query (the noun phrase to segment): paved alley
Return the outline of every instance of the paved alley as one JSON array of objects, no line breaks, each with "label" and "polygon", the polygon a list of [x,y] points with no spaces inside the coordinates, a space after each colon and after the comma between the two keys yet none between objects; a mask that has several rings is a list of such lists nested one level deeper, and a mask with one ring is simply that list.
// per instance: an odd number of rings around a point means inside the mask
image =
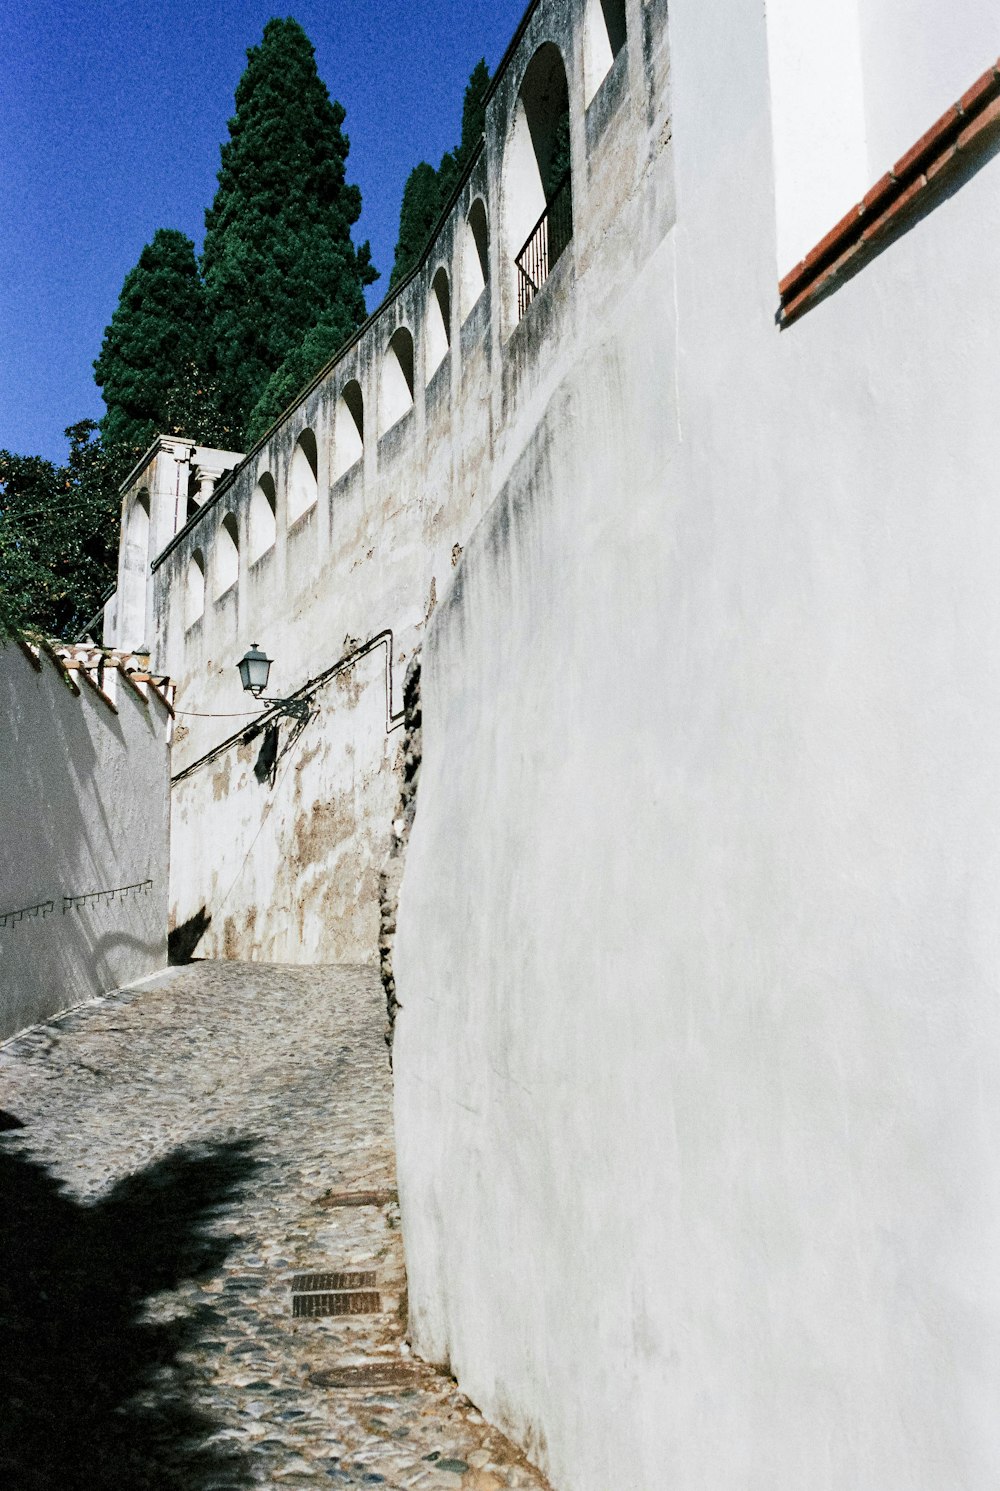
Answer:
[{"label": "paved alley", "polygon": [[545,1482],[460,1394],[452,1380],[415,1361],[405,1343],[405,1279],[393,1161],[390,1076],[382,1034],[384,1008],[377,976],[370,970],[205,963],[181,969],[36,1028],[0,1049],[0,1484],[8,1491],[233,1491],[243,1488],[383,1485],[425,1491],[481,1491],[544,1487]]}]

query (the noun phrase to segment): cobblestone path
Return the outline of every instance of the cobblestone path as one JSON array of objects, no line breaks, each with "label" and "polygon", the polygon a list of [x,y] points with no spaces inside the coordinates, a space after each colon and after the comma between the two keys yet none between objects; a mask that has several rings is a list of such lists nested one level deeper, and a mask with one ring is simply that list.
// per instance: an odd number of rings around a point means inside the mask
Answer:
[{"label": "cobblestone path", "polygon": [[[243,1488],[383,1485],[425,1491],[492,1491],[545,1486],[544,1481],[460,1394],[452,1380],[413,1360],[405,1342],[405,1281],[393,1165],[390,1076],[382,1037],[383,1009],[377,977],[368,970],[206,963],[179,970],[38,1027],[0,1049],[0,1486],[7,1491],[239,1491]],[[294,1318],[291,1285],[297,1274],[374,1273],[378,1301],[347,1295],[354,1306],[379,1304],[379,1313]],[[305,1281],[358,1289],[370,1279]]]}]

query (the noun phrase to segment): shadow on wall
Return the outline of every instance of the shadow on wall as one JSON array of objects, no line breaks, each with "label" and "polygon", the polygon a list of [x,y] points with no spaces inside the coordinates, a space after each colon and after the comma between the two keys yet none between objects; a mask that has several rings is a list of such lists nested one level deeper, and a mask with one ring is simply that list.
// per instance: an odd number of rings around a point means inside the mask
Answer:
[{"label": "shadow on wall", "polygon": [[[220,1268],[236,1240],[211,1227],[255,1176],[254,1140],[178,1150],[123,1180],[94,1204],[77,1203],[44,1167],[5,1140],[0,1143],[0,1473],[0,1485],[21,1491],[204,1491],[222,1484],[230,1491],[253,1484],[243,1456],[228,1444],[205,1443],[222,1425],[193,1402],[204,1386],[178,1358],[216,1330],[217,1312],[204,1305],[168,1322],[143,1319],[150,1297]],[[1,1114],[0,1131],[23,1127],[11,1114]]]},{"label": "shadow on wall", "polygon": [[185,965],[193,962],[196,948],[213,920],[203,905],[198,911],[168,934],[168,961],[171,966]]},{"label": "shadow on wall", "polygon": [[[128,752],[136,749],[135,768],[149,778],[166,752],[158,706],[142,704],[125,685],[115,713],[84,688],[75,697],[48,657],[33,665],[13,643],[0,646],[0,762],[8,788],[0,814],[0,837],[8,854],[0,856],[1,910],[53,901],[55,915],[8,925],[0,936],[6,978],[0,981],[0,1036],[10,1035],[71,1005],[140,977],[163,965],[166,900],[164,798],[152,803],[137,783],[122,791],[131,763]],[[63,910],[61,894],[80,895],[143,883],[152,876],[150,892]]]}]

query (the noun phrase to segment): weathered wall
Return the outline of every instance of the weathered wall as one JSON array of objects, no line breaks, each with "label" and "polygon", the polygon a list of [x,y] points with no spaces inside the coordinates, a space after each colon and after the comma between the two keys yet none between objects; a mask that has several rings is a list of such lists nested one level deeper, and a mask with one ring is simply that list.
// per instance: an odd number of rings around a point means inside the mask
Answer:
[{"label": "weathered wall", "polygon": [[[1000,1348],[1000,811],[1000,515],[995,488],[1000,162],[988,150],[910,230],[787,332],[776,329],[776,229],[764,6],[733,0],[722,29],[708,7],[679,0],[670,9],[677,228],[635,255],[631,281],[576,276],[571,359],[554,358],[548,391],[426,634],[422,655],[422,764],[394,946],[398,1162],[415,1345],[453,1368],[466,1393],[538,1455],[560,1491],[840,1490],[991,1491],[1000,1477],[1000,1437],[994,1403]],[[621,235],[631,243],[644,216],[645,181],[622,206]],[[629,7],[631,54],[643,9]]]},{"label": "weathered wall", "polygon": [[[263,956],[291,961],[374,961],[379,941],[378,872],[386,856],[400,779],[395,721],[404,668],[419,648],[427,618],[450,585],[462,547],[534,431],[562,367],[583,354],[581,315],[605,315],[673,214],[666,99],[665,5],[659,0],[635,8],[636,45],[620,53],[586,111],[572,111],[574,241],[553,272],[549,295],[529,323],[518,324],[513,256],[527,230],[510,226],[537,215],[530,192],[508,167],[517,91],[525,66],[544,36],[556,42],[574,79],[583,74],[585,4],[559,0],[530,22],[490,100],[483,148],[421,265],[268,436],[157,555],[149,595],[155,664],[176,679],[171,925],[201,930],[200,955]],[[271,692],[297,691],[383,629],[393,632],[392,704],[380,703],[377,660],[315,693],[316,717],[292,744],[275,779],[260,788],[250,774],[259,745],[215,750],[251,716],[235,665],[253,640],[275,658]],[[413,336],[413,405],[394,422],[400,385],[390,346],[402,331]],[[469,219],[486,213],[485,265],[479,265]],[[362,441],[343,404],[351,389],[363,402]],[[444,270],[449,288],[443,323],[434,285]],[[577,279],[591,285],[580,313],[574,309]],[[642,209],[623,212],[641,181]],[[191,581],[205,601],[190,607]]]},{"label": "weathered wall", "polygon": [[68,672],[52,656],[10,643],[0,647],[0,1022],[0,1039],[84,1000],[155,972],[167,963],[169,709],[153,687],[125,683],[116,669],[107,668],[103,696],[77,671]]},{"label": "weathered wall", "polygon": [[299,963],[375,961],[377,943],[379,876],[387,851],[397,789],[394,771],[399,726],[386,720],[386,651],[382,645],[315,692],[313,717],[302,728],[288,720],[277,725],[276,749],[268,744],[266,731],[235,745],[173,786],[172,803],[174,926],[187,950],[213,956]]},{"label": "weathered wall", "polygon": [[[199,955],[371,963],[378,957],[378,874],[388,849],[392,813],[398,792],[392,713],[399,710],[403,669],[420,642],[426,615],[450,580],[462,542],[489,498],[492,421],[490,394],[491,287],[466,309],[458,293],[467,210],[486,190],[485,165],[479,164],[422,268],[158,559],[155,569],[155,659],[178,680],[174,773],[194,768],[173,789],[172,924],[211,919],[198,946]],[[290,694],[386,629],[393,634],[391,698],[387,700],[384,654],[372,655],[313,696],[317,714],[284,757],[274,784],[260,787],[248,773],[258,752],[235,746],[209,769],[195,764],[252,715],[252,702],[241,690],[236,664],[251,642],[258,641],[275,660],[269,692]],[[411,329],[415,343],[413,405],[390,429],[380,433],[388,341],[399,327]],[[428,308],[433,276],[444,265],[451,281],[450,348],[428,377]],[[215,552],[224,518],[234,521],[239,539],[238,579],[219,594]],[[340,395],[352,383],[362,389],[364,446],[359,459],[341,469],[352,456]],[[295,451],[304,430],[315,436],[316,471],[304,511],[295,485],[303,466]],[[186,577],[194,554],[204,557],[204,613],[192,620],[185,607]],[[254,525],[264,487],[273,501],[274,542],[257,554]]]}]

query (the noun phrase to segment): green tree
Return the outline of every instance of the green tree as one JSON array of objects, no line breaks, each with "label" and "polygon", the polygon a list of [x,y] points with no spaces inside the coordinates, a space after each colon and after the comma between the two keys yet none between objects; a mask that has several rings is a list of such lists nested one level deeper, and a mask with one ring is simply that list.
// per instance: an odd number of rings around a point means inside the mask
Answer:
[{"label": "green tree", "polygon": [[67,464],[61,467],[39,457],[24,457],[0,450],[0,635],[10,635],[28,629],[67,639],[75,637],[96,612],[116,573],[120,515],[118,487],[127,470],[127,456],[121,449],[109,452],[101,441],[95,421],[85,420],[65,430],[70,443]]},{"label": "green tree", "polygon": [[390,284],[392,289],[418,262],[451,195],[479,144],[485,126],[485,95],[490,82],[489,71],[484,57],[475,66],[465,89],[460,142],[456,149],[445,153],[437,170],[426,161],[421,161],[411,172],[405,184],[401,207],[399,232]]},{"label": "green tree", "polygon": [[464,94],[461,139],[458,152],[463,170],[480,142],[485,130],[486,106],[486,94],[491,80],[485,58],[481,58],[474,68]]},{"label": "green tree", "polygon": [[356,328],[347,319],[339,308],[335,308],[320,319],[307,333],[305,337],[270,377],[249,419],[246,434],[248,446],[256,442],[288,407],[322,367],[334,357]]},{"label": "green tree", "polygon": [[206,302],[192,241],[177,230],[160,229],[143,249],[136,266],[128,273],[94,367],[96,381],[102,389],[107,411],[101,423],[102,440],[108,449],[124,447],[138,456],[158,433],[182,434],[213,445],[224,433],[219,415],[217,394],[208,377],[208,322]]},{"label": "green tree", "polygon": [[399,235],[395,250],[394,266],[390,278],[390,288],[394,287],[417,263],[441,214],[443,202],[442,187],[438,171],[428,162],[422,160],[410,173],[405,184],[400,213]]},{"label": "green tree", "polygon": [[303,345],[306,335],[321,323],[348,336],[366,317],[363,289],[377,278],[367,242],[355,249],[350,233],[361,212],[361,191],[346,181],[345,166],[350,144],[342,129],[345,109],[331,99],[317,72],[313,48],[300,24],[290,18],[268,20],[261,44],[248,50],[248,65],[236,89],[236,113],[229,122],[214,203],[207,213],[202,266],[225,414],[241,441],[265,416],[253,414],[273,374]]}]

